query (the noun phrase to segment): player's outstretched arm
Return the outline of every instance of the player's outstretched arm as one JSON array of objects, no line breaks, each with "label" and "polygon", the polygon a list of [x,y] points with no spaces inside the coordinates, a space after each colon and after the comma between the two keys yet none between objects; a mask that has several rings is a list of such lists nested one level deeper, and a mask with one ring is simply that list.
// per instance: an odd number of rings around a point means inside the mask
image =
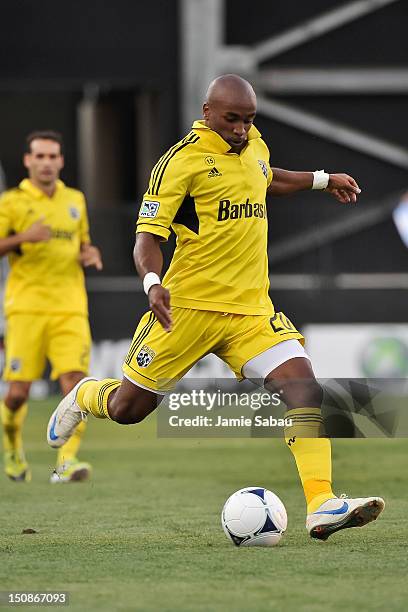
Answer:
[{"label": "player's outstretched arm", "polygon": [[13,234],[0,240],[0,257],[5,255],[20,247],[22,243],[27,242],[33,243],[40,242],[44,242],[50,240],[51,236],[51,228],[43,223],[43,218],[42,218],[32,224],[28,229],[23,232]]},{"label": "player's outstretched arm", "polygon": [[82,243],[80,253],[80,262],[83,267],[88,267],[93,266],[100,272],[103,268],[103,264],[101,254],[97,247],[88,243]]},{"label": "player's outstretched arm", "polygon": [[350,176],[346,174],[327,174],[322,171],[314,172],[306,172],[290,171],[273,167],[273,179],[267,190],[268,194],[275,196],[281,196],[288,195],[300,191],[313,189],[324,190],[332,194],[340,203],[355,203],[358,195],[361,191],[356,181]]},{"label": "player's outstretched arm", "polygon": [[[172,320],[169,291],[160,284],[160,276],[163,265],[163,258],[160,246],[160,237],[147,232],[140,232],[137,235],[134,251],[134,260],[138,274],[143,279],[145,290],[147,294],[150,308],[166,331],[170,332],[172,327]],[[150,278],[156,276],[157,280],[145,282],[149,279],[150,274]]]}]

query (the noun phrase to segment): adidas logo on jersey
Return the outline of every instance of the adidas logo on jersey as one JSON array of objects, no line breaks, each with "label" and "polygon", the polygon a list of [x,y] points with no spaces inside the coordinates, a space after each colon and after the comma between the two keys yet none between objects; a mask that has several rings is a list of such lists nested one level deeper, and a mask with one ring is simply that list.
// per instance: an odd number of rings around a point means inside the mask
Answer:
[{"label": "adidas logo on jersey", "polygon": [[208,178],[217,177],[223,175],[214,167],[209,171],[208,176]]}]

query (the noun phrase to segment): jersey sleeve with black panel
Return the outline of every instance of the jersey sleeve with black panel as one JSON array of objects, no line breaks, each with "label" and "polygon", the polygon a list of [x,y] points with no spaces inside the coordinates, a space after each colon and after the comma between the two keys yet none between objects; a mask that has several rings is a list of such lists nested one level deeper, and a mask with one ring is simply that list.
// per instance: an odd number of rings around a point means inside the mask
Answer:
[{"label": "jersey sleeve with black panel", "polygon": [[191,158],[186,154],[188,149],[200,139],[194,132],[190,132],[185,138],[170,149],[159,159],[151,174],[148,190],[144,197],[139,213],[139,218],[137,224],[137,232],[149,232],[159,236],[166,241],[170,235],[170,228],[178,210],[189,193],[192,175]]}]

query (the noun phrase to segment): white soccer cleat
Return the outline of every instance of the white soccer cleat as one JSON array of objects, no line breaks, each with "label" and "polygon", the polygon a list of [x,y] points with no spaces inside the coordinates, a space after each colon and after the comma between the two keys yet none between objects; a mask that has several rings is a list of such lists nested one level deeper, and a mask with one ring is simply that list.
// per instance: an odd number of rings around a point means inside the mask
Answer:
[{"label": "white soccer cleat", "polygon": [[327,500],[313,513],[307,515],[306,523],[306,527],[311,537],[322,540],[326,540],[332,534],[340,530],[353,527],[359,527],[363,526],[377,518],[384,508],[385,504],[384,500],[379,497],[355,498],[340,497]]},{"label": "white soccer cleat", "polygon": [[60,402],[50,418],[47,429],[47,442],[51,447],[56,448],[63,446],[72,435],[76,427],[82,420],[86,420],[87,416],[86,412],[82,411],[76,402],[77,393],[80,386],[84,383],[88,381],[97,379],[91,377],[87,377],[79,381],[75,386]]}]

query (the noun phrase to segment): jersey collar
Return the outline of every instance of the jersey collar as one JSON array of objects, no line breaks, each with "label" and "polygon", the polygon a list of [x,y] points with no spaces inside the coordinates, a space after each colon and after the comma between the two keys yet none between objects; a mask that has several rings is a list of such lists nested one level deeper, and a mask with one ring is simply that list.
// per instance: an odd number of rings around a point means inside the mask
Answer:
[{"label": "jersey collar", "polygon": [[[26,178],[20,182],[19,187],[21,189],[27,193],[31,196],[37,199],[44,197],[49,197],[45,193],[33,184],[30,179]],[[56,183],[56,190],[54,196],[64,185],[63,181],[58,179]]]},{"label": "jersey collar", "polygon": [[[210,147],[214,152],[225,153],[230,151],[231,147],[219,134],[208,127],[203,120],[195,120],[192,126],[193,130],[198,132],[204,144]],[[260,133],[254,125],[252,125],[248,133],[248,142],[261,137]]]}]

